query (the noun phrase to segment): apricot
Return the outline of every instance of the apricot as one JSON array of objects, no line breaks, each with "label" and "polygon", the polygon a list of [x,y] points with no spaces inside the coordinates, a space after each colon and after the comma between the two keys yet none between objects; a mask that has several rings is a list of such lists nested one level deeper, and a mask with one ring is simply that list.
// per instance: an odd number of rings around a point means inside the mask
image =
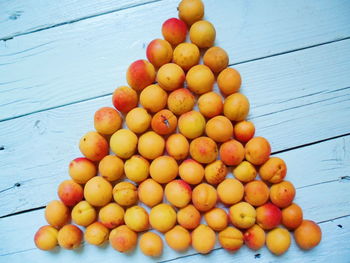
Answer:
[{"label": "apricot", "polygon": [[233,130],[234,136],[235,139],[243,143],[245,143],[247,142],[254,137],[255,131],[255,127],[253,123],[249,121],[241,121],[237,123],[236,123]]},{"label": "apricot", "polygon": [[138,146],[138,152],[145,158],[152,160],[162,155],[164,151],[165,143],[165,139],[164,141],[163,137],[152,131],[150,131],[145,133],[139,137]]},{"label": "apricot", "polygon": [[177,220],[180,225],[185,228],[189,230],[195,229],[200,223],[201,219],[201,215],[199,211],[192,205],[190,204],[185,207],[178,210],[177,215]]},{"label": "apricot", "polygon": [[193,231],[191,236],[192,238],[192,247],[198,252],[202,254],[206,254],[212,251],[214,247],[216,240],[216,235],[214,231],[209,227],[205,225],[201,224]]},{"label": "apricot", "polygon": [[110,145],[111,149],[119,158],[126,159],[131,157],[134,153],[136,149],[137,145],[138,139],[135,133],[127,129],[121,129],[114,133],[110,139]]},{"label": "apricot", "polygon": [[259,169],[259,174],[262,179],[271,183],[276,184],[274,183],[279,183],[285,178],[287,171],[287,167],[285,162],[281,159],[277,157],[270,157]]},{"label": "apricot", "polygon": [[137,190],[135,185],[129,182],[121,182],[117,184],[116,184],[113,189],[113,197],[116,203],[123,206],[130,206],[136,204],[138,199],[137,194]]},{"label": "apricot", "polygon": [[153,232],[147,232],[141,235],[139,243],[141,251],[146,255],[152,257],[158,257],[162,254],[163,248],[163,242],[159,235]]},{"label": "apricot", "polygon": [[299,227],[296,228],[294,232],[294,237],[299,247],[304,250],[309,250],[313,248],[319,244],[322,238],[322,232],[320,227],[314,222],[310,220],[303,220]]},{"label": "apricot", "polygon": [[175,46],[185,41],[186,39],[187,31],[187,27],[185,22],[179,19],[175,18],[170,18],[163,23],[162,28],[162,34],[165,40],[166,40],[171,44]]},{"label": "apricot", "polygon": [[110,135],[117,131],[121,127],[123,120],[119,113],[114,108],[108,107],[103,107],[96,111],[94,117],[94,126],[97,132],[102,133],[100,134]]},{"label": "apricot", "polygon": [[83,233],[77,226],[69,224],[68,224],[64,226],[58,231],[58,233],[57,238],[59,246],[65,249],[72,250],[78,248],[81,244],[83,240]]},{"label": "apricot", "polygon": [[234,226],[242,229],[246,229],[251,227],[255,224],[256,218],[256,212],[253,206],[246,202],[240,202],[230,207],[229,212],[229,217],[231,221]]},{"label": "apricot", "polygon": [[137,234],[127,226],[125,225],[121,225],[110,232],[109,238],[109,242],[114,249],[118,251],[123,253],[132,251],[135,247],[137,243]]},{"label": "apricot", "polygon": [[145,89],[144,88],[140,94],[140,103],[146,110],[150,112],[155,113],[161,110],[166,107],[168,97],[167,93],[158,85],[154,84],[149,86],[148,85]]},{"label": "apricot", "polygon": [[58,241],[57,240],[58,230],[52,226],[47,225],[39,228],[34,237],[34,240],[35,244],[39,249],[44,250],[50,250],[54,249],[57,245]]},{"label": "apricot", "polygon": [[293,230],[300,226],[303,220],[303,212],[301,208],[301,207],[294,203],[292,203],[292,204],[282,210],[282,224],[287,228],[290,230]]},{"label": "apricot", "polygon": [[137,205],[127,209],[125,212],[124,219],[126,225],[132,230],[138,232],[144,231],[148,229],[149,227],[149,219],[147,211],[142,207]]},{"label": "apricot", "polygon": [[173,58],[173,62],[180,66],[184,71],[187,71],[192,67],[198,64],[200,59],[200,52],[197,46],[191,43],[181,43],[174,49]]},{"label": "apricot", "polygon": [[59,185],[58,190],[58,195],[61,201],[67,206],[73,206],[79,202],[83,199],[83,190],[82,186],[72,180],[65,180]]},{"label": "apricot", "polygon": [[108,142],[106,140],[103,136],[96,132],[91,131],[91,132],[86,133],[80,140],[79,144],[79,148],[82,154],[87,158],[92,161],[99,161],[105,156],[108,154],[109,150]]},{"label": "apricot", "polygon": [[132,88],[136,91],[141,91],[146,87],[152,84],[155,80],[156,74],[154,66],[149,62],[145,60],[137,60],[130,65],[127,70],[126,76],[128,84]]},{"label": "apricot", "polygon": [[70,162],[69,167],[69,174],[74,181],[80,184],[84,184],[98,173],[95,165],[93,162],[86,158],[81,157],[75,159]]},{"label": "apricot", "polygon": [[218,185],[217,190],[220,201],[227,205],[230,205],[235,204],[241,201],[243,197],[244,193],[244,188],[243,184],[239,181],[233,178],[227,178]]},{"label": "apricot", "polygon": [[219,233],[218,238],[220,243],[223,248],[229,251],[233,251],[232,252],[239,250],[240,248],[243,244],[243,235],[241,231],[234,227],[227,227]]},{"label": "apricot", "polygon": [[112,229],[120,225],[124,224],[124,215],[125,213],[123,208],[117,204],[113,202],[112,202],[101,208],[98,215],[100,222],[105,226],[110,229]]},{"label": "apricot", "polygon": [[247,161],[243,161],[237,166],[233,169],[233,173],[235,177],[235,178],[244,183],[246,183],[252,181],[256,178],[257,172],[255,168],[251,163]]},{"label": "apricot", "polygon": [[210,91],[212,91],[215,80],[214,74],[212,72],[209,67],[208,67],[204,65],[195,65],[187,72],[186,76],[186,80],[189,91],[190,90],[196,94],[200,95]]},{"label": "apricot", "polygon": [[106,155],[100,162],[98,168],[99,166],[99,172],[101,176],[105,179],[109,181],[115,181],[119,179],[123,176],[124,170],[124,162],[119,157],[112,155]]},{"label": "apricot", "polygon": [[[222,113],[223,108],[223,104],[222,99],[220,95],[214,92],[208,92],[201,95],[198,100],[198,106],[200,113],[204,116],[208,118],[211,118],[216,116]],[[232,132],[231,135],[232,137]]]},{"label": "apricot", "polygon": [[189,143],[185,136],[181,134],[178,133],[170,135],[166,141],[166,152],[176,160],[181,160],[185,159],[188,155],[189,151]]},{"label": "apricot", "polygon": [[168,97],[167,103],[169,110],[173,112],[174,114],[179,115],[183,114],[192,110],[195,104],[195,98],[193,94],[187,89],[185,88],[181,88],[171,92]]},{"label": "apricot", "polygon": [[138,196],[140,201],[150,207],[152,207],[160,203],[163,199],[163,191],[164,193],[162,186],[154,180],[152,179],[147,179],[140,184],[138,188]]},{"label": "apricot", "polygon": [[244,236],[244,239],[245,243],[250,249],[254,250],[258,250],[264,246],[265,244],[266,237],[265,232],[260,226],[255,224],[250,228],[246,230],[243,236]]},{"label": "apricot", "polygon": [[212,186],[208,184],[204,183],[201,183],[194,188],[192,192],[192,202],[193,204],[199,211],[204,212],[208,211],[214,207],[215,207],[217,200],[217,194],[216,189]]},{"label": "apricot", "polygon": [[202,114],[196,111],[190,111],[183,114],[179,117],[178,124],[179,131],[186,137],[189,139],[193,139],[198,137],[202,135],[205,129],[206,122],[205,119]]},{"label": "apricot", "polygon": [[245,120],[248,115],[250,106],[250,104],[246,96],[240,93],[234,93],[229,96],[225,99],[224,104],[223,111],[225,116],[232,121],[241,121]]},{"label": "apricot", "polygon": [[153,160],[150,166],[150,174],[152,178],[153,179],[159,183],[164,184],[162,183],[167,183],[175,179],[178,173],[178,165],[176,161],[173,157],[169,156],[160,156]]},{"label": "apricot", "polygon": [[133,132],[136,133],[140,133],[138,134],[145,132],[149,127],[150,126],[152,117],[151,116],[144,108],[138,107],[137,107],[128,112],[125,119],[127,127]]},{"label": "apricot", "polygon": [[258,180],[255,180],[250,182],[245,185],[245,193],[244,197],[245,201],[249,203],[254,206],[260,206],[264,204],[268,201],[269,197],[269,189],[267,185],[262,181]]},{"label": "apricot", "polygon": [[208,48],[213,46],[215,41],[216,35],[216,31],[214,26],[208,21],[204,20],[202,20],[195,22],[191,27],[189,33],[191,42],[198,46],[200,48]]},{"label": "apricot", "polygon": [[229,140],[232,136],[233,130],[233,126],[230,120],[223,116],[217,116],[212,118],[207,122],[205,131],[207,135],[207,136],[211,138],[217,142],[224,142]]},{"label": "apricot", "polygon": [[45,216],[46,220],[50,225],[54,227],[59,228],[65,225],[69,221],[70,217],[70,212],[67,206],[62,202],[57,200],[54,200],[49,203],[48,204],[45,209]]},{"label": "apricot", "polygon": [[215,231],[221,231],[227,227],[228,223],[228,216],[225,211],[225,210],[216,207],[205,213],[204,217],[207,224],[207,225]]},{"label": "apricot", "polygon": [[280,255],[286,252],[289,248],[291,243],[291,239],[289,231],[283,228],[278,227],[274,229],[267,233],[266,238],[266,243],[267,247],[272,253],[276,255]]},{"label": "apricot", "polygon": [[203,57],[203,63],[211,69],[213,73],[218,73],[227,68],[229,62],[229,58],[227,52],[223,49],[219,47],[215,46],[208,49],[205,53]]},{"label": "apricot", "polygon": [[119,111],[123,113],[126,113],[137,106],[138,102],[138,96],[135,90],[127,86],[119,86],[114,92],[112,98],[112,102],[115,108]]},{"label": "apricot", "polygon": [[185,74],[182,68],[176,64],[174,63],[167,63],[160,67],[157,73],[157,81],[160,87],[167,91],[172,91],[179,88],[182,88],[185,80]]},{"label": "apricot", "polygon": [[165,194],[166,198],[169,202],[170,203],[176,207],[185,207],[191,200],[192,190],[190,186],[185,181],[181,180],[175,180],[168,183],[165,188]]},{"label": "apricot", "polygon": [[219,150],[220,152],[220,157],[223,162],[227,165],[231,166],[235,165],[239,165],[243,160],[245,155],[245,150],[242,144],[239,142],[233,139],[230,140],[225,142],[221,145]]},{"label": "apricot", "polygon": [[269,230],[274,228],[278,226],[280,223],[282,218],[282,214],[280,209],[275,205],[271,203],[267,203],[257,208],[256,211],[257,224],[265,230]]},{"label": "apricot", "polygon": [[202,1],[200,0],[182,0],[177,8],[179,13],[179,18],[183,21],[188,25],[192,25],[195,22],[202,19],[204,15],[204,5]]},{"label": "apricot", "polygon": [[83,226],[87,226],[94,222],[96,220],[97,214],[95,208],[92,206],[86,201],[81,201],[73,207],[71,214],[73,222],[78,225]]},{"label": "apricot", "polygon": [[164,109],[155,114],[152,119],[151,125],[153,130],[158,134],[161,135],[165,135],[173,133],[176,129],[177,125],[177,118],[170,110]]},{"label": "apricot", "polygon": [[175,225],[176,221],[176,213],[173,207],[167,204],[161,203],[163,204],[157,204],[159,205],[153,207],[150,212],[149,219],[151,226],[155,229],[159,231],[164,233],[170,230]]},{"label": "apricot", "polygon": [[149,173],[149,168],[150,164],[149,163],[146,159],[139,155],[135,155],[128,159],[125,163],[124,170],[127,178],[137,183],[144,181],[148,177]]},{"label": "apricot", "polygon": [[239,91],[242,82],[241,79],[240,73],[236,70],[232,68],[227,68],[223,70],[222,70],[218,76],[217,79],[217,83],[219,88],[222,93],[226,96],[230,95]]},{"label": "apricot", "polygon": [[181,178],[181,179],[190,184],[198,184],[203,181],[202,180],[205,174],[205,171],[202,165],[196,161],[192,159],[187,159],[180,164],[179,169],[179,174]]},{"label": "apricot", "polygon": [[265,138],[261,137],[255,137],[250,140],[249,140],[245,146],[245,157],[247,161],[248,161],[254,165],[261,165],[267,161],[268,160],[271,153],[271,147],[269,143]]},{"label": "apricot", "polygon": [[99,176],[95,177],[94,177],[87,182],[84,188],[84,194],[85,200],[89,202],[91,205],[96,206],[103,206],[110,202],[112,198],[112,185],[105,179]]},{"label": "apricot", "polygon": [[205,178],[207,182],[213,185],[215,185],[221,183],[225,178],[227,174],[227,168],[224,163],[220,160],[217,160],[212,163],[208,164],[205,168]]},{"label": "apricot", "polygon": [[84,235],[84,239],[90,244],[98,246],[102,245],[106,241],[108,240],[109,234],[109,229],[100,222],[94,222],[86,228]]},{"label": "apricot", "polygon": [[165,40],[161,39],[155,39],[151,41],[147,47],[146,52],[147,59],[152,63],[155,68],[158,68],[167,63],[169,63],[172,59],[173,54],[173,50],[169,42]]},{"label": "apricot", "polygon": [[179,225],[176,225],[176,226],[167,232],[165,234],[165,239],[169,247],[170,247],[174,250],[180,252],[186,251],[189,247],[191,243],[191,236],[188,230],[183,227]]},{"label": "apricot", "polygon": [[270,198],[271,202],[281,208],[284,208],[292,204],[293,201],[296,193],[296,191],[293,185],[293,184],[288,181],[282,181],[282,182],[272,185],[270,189]]},{"label": "apricot", "polygon": [[202,136],[204,137],[199,137],[194,139],[190,144],[190,154],[193,159],[201,163],[207,164],[212,162],[217,159],[218,154],[217,143],[216,145],[215,141],[210,138],[206,137]]}]

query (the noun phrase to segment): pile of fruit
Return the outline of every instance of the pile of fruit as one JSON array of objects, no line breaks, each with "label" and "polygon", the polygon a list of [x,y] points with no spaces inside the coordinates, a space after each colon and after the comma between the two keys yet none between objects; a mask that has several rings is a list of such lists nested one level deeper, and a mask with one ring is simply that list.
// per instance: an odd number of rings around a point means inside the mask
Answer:
[{"label": "pile of fruit", "polygon": [[[244,244],[254,251],[266,245],[273,254],[280,255],[287,251],[291,242],[290,231],[294,231],[294,238],[301,249],[311,249],[321,241],[321,229],[312,221],[303,219],[302,208],[293,202],[296,192],[292,183],[284,180],[287,172],[286,162],[277,157],[270,157],[271,151],[269,142],[264,137],[254,137],[255,128],[252,122],[246,120],[249,110],[249,100],[239,92],[241,84],[240,74],[234,69],[229,67],[229,57],[222,48],[214,46],[216,31],[211,23],[202,19],[204,15],[204,6],[201,0],[182,0],[178,6],[179,18],[169,18],[162,26],[163,39],[155,39],[148,45],[146,55],[148,60],[137,60],[128,67],[126,79],[129,85],[117,88],[111,100],[116,109],[104,106],[95,113],[94,120],[95,131],[88,132],[81,138],[79,146],[84,157],[75,159],[69,164],[69,174],[72,180],[65,180],[57,187],[60,200],[50,201],[45,210],[45,216],[49,225],[39,228],[34,239],[37,247],[44,250],[54,249],[57,244],[66,249],[74,249],[80,246],[84,237],[86,242],[99,246],[108,240],[113,248],[121,252],[129,252],[135,248],[140,233],[139,243],[141,250],[145,255],[156,257],[162,255],[163,243],[160,233],[164,234],[167,245],[177,251],[185,251],[191,246],[200,253],[209,253],[214,247],[217,238],[222,248],[235,252]],[[216,80],[220,93],[212,92]],[[188,28],[191,43],[186,41]],[[198,64],[203,51],[203,64]],[[193,110],[197,100],[199,111]],[[128,129],[122,128],[124,119]],[[109,148],[114,153],[109,156]],[[85,228],[83,232],[77,225]]]}]

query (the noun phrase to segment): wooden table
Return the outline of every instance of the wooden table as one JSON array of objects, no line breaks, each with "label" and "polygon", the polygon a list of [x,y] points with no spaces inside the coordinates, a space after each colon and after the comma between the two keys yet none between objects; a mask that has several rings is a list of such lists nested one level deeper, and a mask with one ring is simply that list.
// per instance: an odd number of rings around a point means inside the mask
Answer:
[{"label": "wooden table", "polygon": [[67,165],[72,159],[81,155],[77,146],[81,135],[93,128],[93,114],[100,106],[111,106],[111,94],[117,86],[125,84],[125,71],[132,61],[145,57],[145,47],[153,39],[161,36],[161,24],[168,18],[177,16],[177,0],[126,0],[122,1],[68,0],[2,0],[0,4],[0,224],[0,262],[127,262],[179,261],[190,262],[235,262],[242,261],[267,262],[282,260],[289,262],[349,262],[350,250],[350,53],[350,2],[346,0],[323,0],[317,1],[295,0],[278,1],[204,0],[206,9],[205,18],[213,23],[218,31],[216,45],[223,47],[229,54],[231,66],[239,70],[243,79],[242,91],[251,101],[250,119],[256,124],[257,135],[266,137],[271,143],[274,155],[284,158],[289,168],[287,177],[297,188],[296,203],[302,206],[305,218],[317,221],[323,230],[323,242],[312,251],[303,252],[293,243],[289,251],[281,257],[275,257],[265,248],[254,253],[245,247],[232,255],[217,246],[209,255],[198,255],[192,249],[183,254],[175,253],[167,245],[161,258],[151,259],[142,255],[139,249],[127,255],[115,251],[109,246],[98,248],[86,244],[77,251],[56,250],[52,252],[38,251],[33,242],[33,236],[38,227],[45,224],[43,207],[51,200],[57,198],[56,190],[59,183],[68,178]]}]

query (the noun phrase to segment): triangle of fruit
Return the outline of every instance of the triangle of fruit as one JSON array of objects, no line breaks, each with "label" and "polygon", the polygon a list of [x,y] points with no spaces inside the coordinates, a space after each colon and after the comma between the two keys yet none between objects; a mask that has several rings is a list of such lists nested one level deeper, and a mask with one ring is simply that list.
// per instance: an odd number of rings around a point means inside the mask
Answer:
[{"label": "triangle of fruit", "polygon": [[[163,39],[156,39],[150,42],[146,51],[147,60],[141,59],[132,63],[127,70],[126,78],[128,85],[117,88],[113,94],[112,101],[115,108],[104,107],[96,111],[94,118],[95,131],[88,132],[81,138],[79,146],[84,157],[74,159],[69,165],[70,180],[63,181],[58,188],[59,200],[50,201],[45,210],[45,216],[49,225],[41,227],[36,234],[34,240],[38,248],[49,251],[58,245],[66,249],[74,249],[80,246],[84,237],[88,243],[98,246],[109,240],[110,245],[119,252],[127,252],[135,249],[140,231],[139,246],[145,255],[156,257],[162,255],[163,241],[160,233],[164,234],[167,245],[177,251],[185,251],[191,246],[199,253],[208,254],[214,247],[217,236],[221,246],[229,251],[237,251],[244,244],[256,251],[265,245],[273,254],[280,255],[287,251],[291,242],[291,230],[299,247],[306,250],[315,247],[321,240],[321,229],[313,221],[304,220],[301,207],[292,202],[296,192],[292,183],[285,180],[287,166],[281,158],[271,156],[270,143],[264,137],[254,137],[255,129],[254,124],[246,119],[249,112],[249,101],[239,90],[241,86],[241,77],[238,71],[230,67],[228,54],[222,48],[215,46],[216,30],[209,21],[204,20],[204,6],[201,0],[182,0],[178,7],[179,18],[170,18],[162,24]],[[190,42],[185,42],[189,30]],[[199,64],[201,57],[203,51],[203,64]],[[213,92],[215,82],[219,88]],[[122,128],[124,120],[127,128]]]}]

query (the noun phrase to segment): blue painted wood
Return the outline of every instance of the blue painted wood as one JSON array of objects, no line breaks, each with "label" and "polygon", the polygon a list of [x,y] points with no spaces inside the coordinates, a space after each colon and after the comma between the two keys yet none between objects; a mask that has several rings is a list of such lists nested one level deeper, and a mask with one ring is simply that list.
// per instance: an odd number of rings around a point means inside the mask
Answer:
[{"label": "blue painted wood", "polygon": [[[145,58],[145,47],[153,39],[161,36],[160,30],[162,22],[166,19],[177,15],[176,8],[178,1],[166,0],[159,2],[104,15],[27,35],[21,36],[5,42],[0,41],[0,120],[79,101],[111,93],[116,86],[125,84],[125,72],[129,64],[136,59]],[[345,0],[308,2],[302,0],[283,2],[277,0],[271,1],[267,4],[263,1],[249,2],[242,0],[233,1],[229,0],[222,1],[206,0],[206,19],[212,21],[217,30],[217,44],[228,51],[231,63],[237,63],[335,40],[350,37],[350,24],[348,18],[350,2]]]}]

